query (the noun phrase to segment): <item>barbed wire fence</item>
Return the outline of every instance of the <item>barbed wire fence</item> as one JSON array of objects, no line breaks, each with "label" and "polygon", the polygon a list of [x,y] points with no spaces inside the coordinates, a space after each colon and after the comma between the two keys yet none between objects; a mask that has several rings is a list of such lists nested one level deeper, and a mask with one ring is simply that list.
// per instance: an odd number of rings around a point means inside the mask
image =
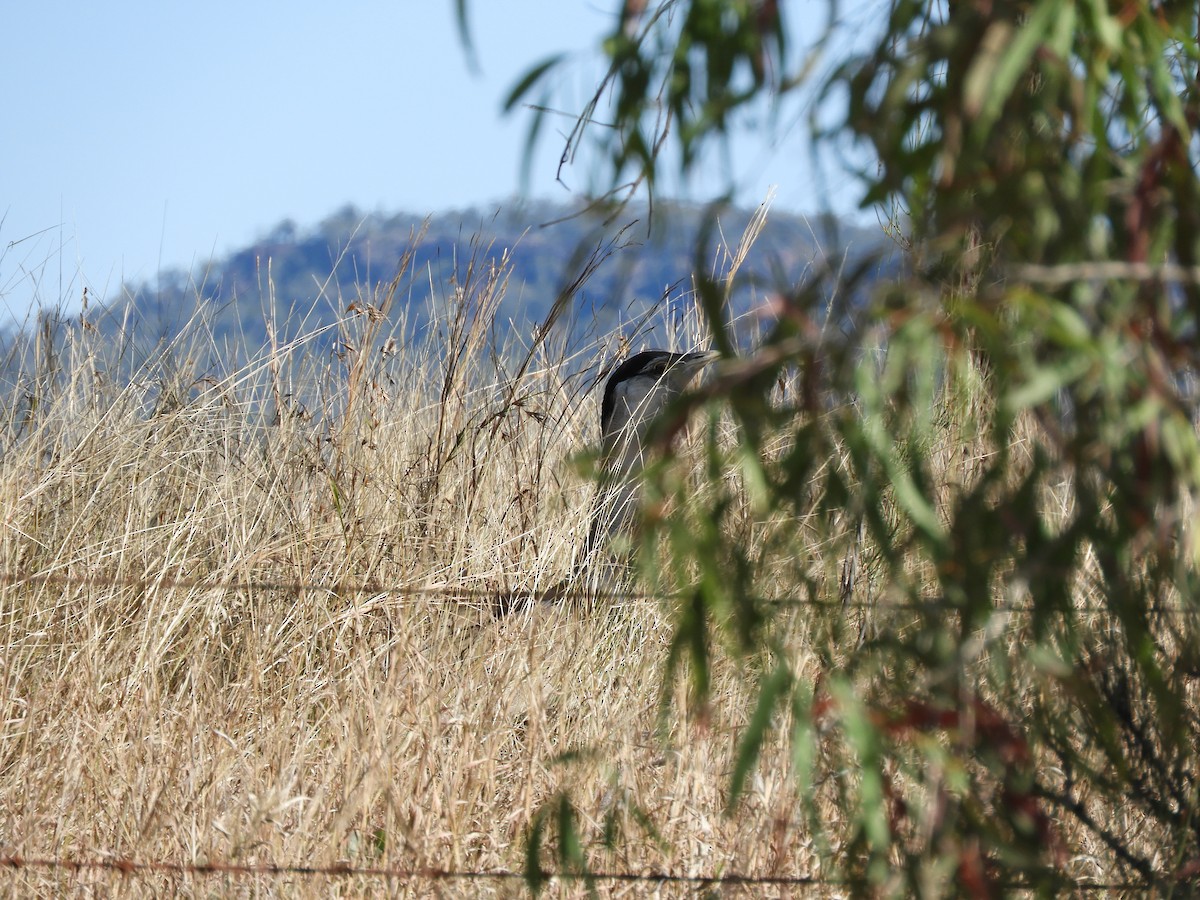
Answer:
[{"label": "barbed wire fence", "polygon": [[[565,605],[578,602],[641,603],[669,603],[685,595],[572,588],[549,591],[444,585],[387,584],[374,580],[333,580],[326,582],[294,580],[252,579],[241,580],[180,577],[153,575],[142,577],[73,574],[53,572],[0,572],[0,587],[47,586],[74,587],[112,587],[141,590],[185,590],[252,593],[269,592],[320,592],[345,596],[390,596],[405,599],[425,599],[438,598],[450,603],[468,603],[504,610],[532,601]],[[814,597],[761,596],[752,599],[765,607],[861,610],[934,611],[959,609],[960,605],[938,596],[926,595],[916,599],[841,599]],[[1194,612],[1196,607],[1178,602],[1163,602],[1148,607],[1147,612]],[[997,611],[1005,613],[1034,613],[1032,602],[1010,601],[997,606]],[[1096,613],[1110,611],[1106,604],[1090,602],[1072,605],[1071,611],[1078,613]]]},{"label": "barbed wire fence", "polygon": [[[444,869],[435,867],[359,867],[343,864],[312,866],[217,862],[139,861],[127,858],[83,859],[14,856],[0,854],[0,870],[14,871],[31,870],[64,871],[75,873],[98,871],[129,877],[159,874],[204,877],[211,876],[325,879],[361,878],[405,882],[477,882],[490,881],[523,882],[528,879],[525,873],[503,870]],[[539,881],[675,885],[699,889],[713,887],[784,887],[808,889],[849,888],[868,888],[872,884],[865,879],[845,877],[724,874],[716,875],[689,875],[662,871],[642,872],[601,871],[591,872],[555,872],[543,870],[538,873]],[[1063,879],[1061,886],[1085,893],[1120,890],[1146,890],[1149,886],[1138,882],[1091,882]],[[1006,882],[995,887],[1007,891],[1032,890],[1034,885],[1019,882]]]}]

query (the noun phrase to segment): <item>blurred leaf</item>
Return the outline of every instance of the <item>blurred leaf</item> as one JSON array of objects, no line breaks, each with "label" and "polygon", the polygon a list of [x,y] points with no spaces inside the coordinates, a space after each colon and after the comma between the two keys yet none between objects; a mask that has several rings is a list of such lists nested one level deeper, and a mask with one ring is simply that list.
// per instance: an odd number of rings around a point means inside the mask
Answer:
[{"label": "blurred leaf", "polygon": [[468,0],[455,0],[455,15],[459,39],[469,68],[474,74],[479,72],[478,61],[471,36],[469,21]]},{"label": "blurred leaf", "polygon": [[586,869],[586,861],[581,837],[577,828],[574,806],[567,795],[561,794],[557,804],[557,824],[559,847],[559,860],[565,869],[571,871],[582,871]]},{"label": "blurred leaf", "polygon": [[880,734],[850,683],[841,678],[830,682],[830,692],[837,705],[837,713],[845,732],[846,738],[857,759],[859,783],[856,815],[873,850],[883,852],[889,843],[890,833],[886,812],[887,801],[880,770]]},{"label": "blurred leaf", "polygon": [[739,462],[746,489],[755,512],[760,515],[764,514],[771,509],[775,493],[772,489],[767,475],[757,454],[753,452],[751,448],[744,445],[739,450]]},{"label": "blurred leaf", "polygon": [[538,896],[549,880],[547,872],[542,868],[541,857],[546,822],[543,809],[539,811],[532,821],[527,835],[526,844],[524,876],[527,885],[534,896]]},{"label": "blurred leaf", "polygon": [[741,737],[731,778],[729,798],[727,808],[730,813],[734,811],[744,789],[746,779],[757,763],[766,734],[778,703],[790,692],[793,682],[792,672],[780,657],[774,668],[760,680],[758,701],[754,712]]},{"label": "blurred leaf", "polygon": [[1066,356],[1053,365],[1042,366],[1025,375],[1023,385],[1008,392],[1004,398],[1004,406],[1013,413],[1043,404],[1077,381],[1092,368],[1092,360],[1085,356]]},{"label": "blurred leaf", "polygon": [[[502,109],[506,112],[512,111],[534,87],[553,69],[563,61],[565,54],[556,54],[546,58],[528,70],[512,88],[502,104]],[[534,122],[541,121],[541,113],[535,113]]]},{"label": "blurred leaf", "polygon": [[964,89],[964,100],[967,111],[976,115],[974,127],[980,137],[986,134],[998,118],[1019,80],[1028,70],[1029,64],[1038,48],[1047,39],[1051,29],[1062,16],[1062,6],[1071,4],[1072,0],[1040,0],[1020,28],[1014,32],[1012,24],[1006,21],[993,21],[983,39],[982,48],[973,61]]}]

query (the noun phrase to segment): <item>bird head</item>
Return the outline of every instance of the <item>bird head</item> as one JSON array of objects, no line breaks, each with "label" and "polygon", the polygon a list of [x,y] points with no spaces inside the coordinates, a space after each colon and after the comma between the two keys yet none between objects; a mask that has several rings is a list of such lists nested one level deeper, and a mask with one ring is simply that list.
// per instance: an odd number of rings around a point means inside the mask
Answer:
[{"label": "bird head", "polygon": [[625,360],[612,373],[606,382],[601,410],[601,428],[605,447],[611,451],[621,443],[635,445],[639,453],[651,423],[684,391],[701,368],[716,360],[720,354],[711,352],[675,353],[658,350],[642,351]]}]

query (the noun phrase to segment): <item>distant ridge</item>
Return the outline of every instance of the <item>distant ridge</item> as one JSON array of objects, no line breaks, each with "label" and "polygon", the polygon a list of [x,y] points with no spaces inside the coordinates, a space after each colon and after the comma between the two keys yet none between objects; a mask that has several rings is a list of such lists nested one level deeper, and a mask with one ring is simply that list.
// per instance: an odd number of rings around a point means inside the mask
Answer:
[{"label": "distant ridge", "polygon": [[[498,208],[481,207],[432,215],[415,251],[414,264],[402,282],[397,310],[421,319],[432,297],[466,278],[468,267],[506,263],[512,272],[497,320],[526,324],[542,322],[564,285],[577,278],[583,259],[597,250],[602,260],[574,297],[574,327],[607,328],[637,317],[667,296],[677,297],[690,289],[700,231],[710,222],[705,264],[712,265],[721,239],[735,247],[752,211],[729,208],[718,211],[695,205],[655,204],[652,217],[646,207],[626,209],[615,224],[606,224],[601,214],[566,205],[515,201]],[[124,286],[121,297],[109,304],[115,318],[135,322],[144,336],[167,340],[205,304],[215,340],[233,339],[251,346],[267,341],[264,311],[285,331],[275,337],[283,340],[297,328],[313,329],[333,321],[353,303],[394,278],[396,266],[422,229],[423,217],[407,213],[366,213],[347,205],[314,226],[306,228],[286,219],[250,245],[195,271],[166,270],[155,282]],[[793,287],[814,267],[837,264],[843,254],[857,261],[885,249],[879,232],[772,211],[743,272],[757,279],[763,291]]]},{"label": "distant ridge", "polygon": [[[452,309],[471,309],[454,292],[476,292],[485,279],[500,274],[504,287],[486,325],[501,345],[510,337],[528,348],[564,288],[573,286],[562,315],[554,321],[554,338],[565,346],[581,348],[600,337],[666,344],[652,331],[692,306],[693,271],[699,266],[721,276],[754,211],[672,203],[626,208],[610,223],[601,212],[564,204],[514,201],[502,206],[474,208],[431,215],[366,213],[347,205],[312,227],[284,220],[246,247],[190,271],[166,270],[152,281],[124,285],[118,293],[75,317],[45,311],[21,330],[0,331],[0,379],[7,383],[29,368],[47,341],[64,353],[72,325],[81,325],[111,351],[124,380],[133,378],[146,361],[183,352],[192,370],[219,376],[262,356],[265,348],[300,341],[310,354],[338,353],[344,326],[354,311],[377,307],[401,260],[408,258],[382,339],[420,340],[430,323]],[[875,281],[898,270],[896,247],[879,231],[772,210],[744,263],[727,313],[735,322],[761,323],[761,316],[747,315],[776,292],[792,290],[823,269],[863,273],[844,302],[857,309]]]}]

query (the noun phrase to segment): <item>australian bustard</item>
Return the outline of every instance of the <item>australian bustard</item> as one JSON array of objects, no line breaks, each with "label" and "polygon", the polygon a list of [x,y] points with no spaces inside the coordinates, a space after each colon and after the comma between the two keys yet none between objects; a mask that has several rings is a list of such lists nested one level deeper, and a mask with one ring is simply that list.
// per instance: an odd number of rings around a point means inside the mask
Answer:
[{"label": "australian bustard", "polygon": [[[535,598],[546,605],[574,596],[617,592],[627,586],[629,545],[641,500],[643,471],[652,454],[648,444],[656,420],[681,395],[701,369],[717,359],[719,354],[711,352],[681,353],[652,350],[637,353],[617,366],[606,380],[601,406],[601,474],[593,503],[588,538],[574,562],[572,575]],[[499,598],[495,610],[501,615],[529,606],[530,596],[507,594]]]},{"label": "australian bustard", "polygon": [[649,459],[648,443],[654,423],[685,390],[699,371],[718,357],[715,353],[673,353],[651,349],[637,354],[617,366],[606,382],[601,408],[601,477],[593,508],[589,532],[581,564],[594,569],[602,563],[611,563],[614,555],[622,555],[619,548],[612,547],[615,538],[625,539],[631,534],[640,503],[644,469]]}]

